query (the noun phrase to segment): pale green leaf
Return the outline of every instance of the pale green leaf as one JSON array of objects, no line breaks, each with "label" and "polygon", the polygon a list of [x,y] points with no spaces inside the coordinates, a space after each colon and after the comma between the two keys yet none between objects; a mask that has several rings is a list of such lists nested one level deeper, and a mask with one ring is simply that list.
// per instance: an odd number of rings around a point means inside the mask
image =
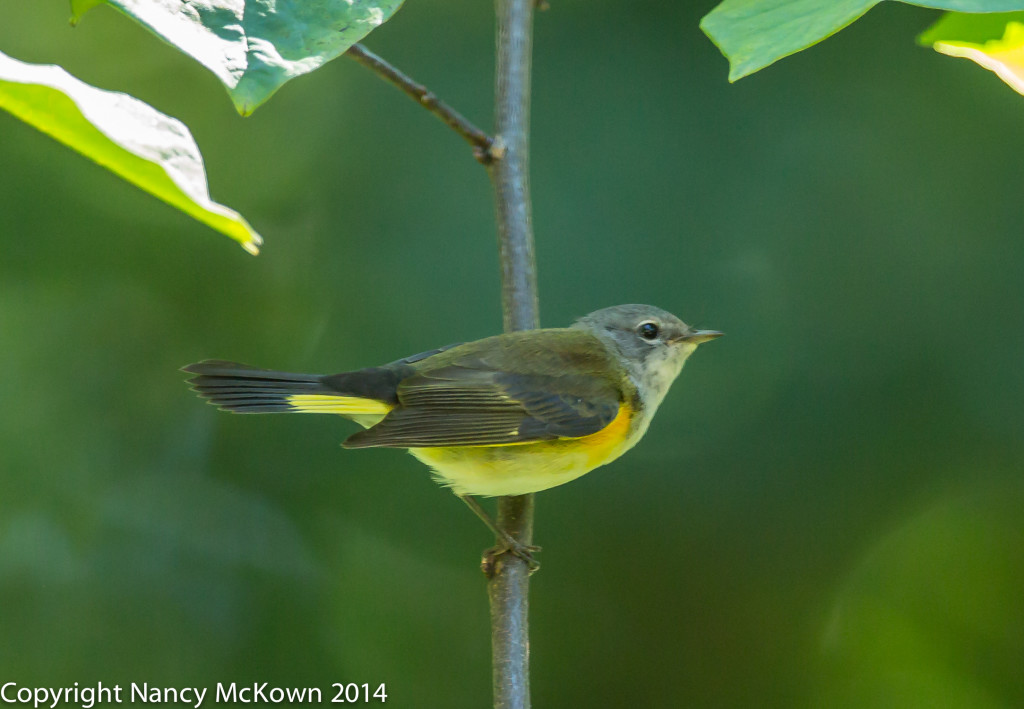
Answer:
[{"label": "pale green leaf", "polygon": [[[238,111],[248,116],[289,80],[314,70],[341,54],[391,17],[403,0],[105,0],[213,72],[227,88]],[[99,0],[72,0],[72,10],[76,20]]]},{"label": "pale green leaf", "polygon": [[[701,28],[730,61],[729,81],[734,81],[760,70],[780,59],[812,46],[841,30],[863,15],[882,0],[724,0],[701,21]],[[907,3],[930,8],[972,13],[1006,12],[1024,10],[1024,0],[921,0]]]},{"label": "pale green leaf", "polygon": [[1024,12],[972,15],[961,13],[948,13],[919,37],[919,42],[949,56],[971,59],[981,66],[992,71],[1017,92],[1024,94]]},{"label": "pale green leaf", "polygon": [[833,34],[857,19],[870,9],[879,0],[833,0],[826,2],[819,0],[725,0],[702,19],[700,27],[730,61],[729,81],[734,81],[757,71],[784,57],[807,48]]},{"label": "pale green leaf", "polygon": [[0,53],[0,107],[84,155],[128,181],[209,226],[235,239],[249,252],[256,254],[262,239],[238,213],[210,200],[202,157],[187,127],[179,121],[157,111],[147,104],[125,94],[101,90],[79,81],[58,66],[26,64]]}]

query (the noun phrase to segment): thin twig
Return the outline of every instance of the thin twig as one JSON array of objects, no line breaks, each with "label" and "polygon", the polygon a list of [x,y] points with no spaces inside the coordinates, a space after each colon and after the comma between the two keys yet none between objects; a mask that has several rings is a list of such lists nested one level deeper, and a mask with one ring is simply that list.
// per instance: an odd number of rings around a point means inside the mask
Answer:
[{"label": "thin twig", "polygon": [[[501,270],[504,324],[506,332],[539,327],[537,288],[528,171],[531,53],[534,0],[496,0],[497,36],[495,139],[504,147],[504,155],[489,166],[495,193]],[[487,560],[484,566],[489,575],[488,590],[491,610],[494,705],[496,709],[530,709],[528,610],[529,567],[524,560],[507,552]],[[534,505],[534,494],[499,498],[497,523],[500,528],[524,545],[532,545]]]},{"label": "thin twig", "polygon": [[503,158],[491,165],[490,172],[495,189],[499,248],[502,272],[502,293],[505,331],[512,331],[539,327],[538,305],[529,177],[529,129],[531,50],[533,5],[530,0],[496,0],[498,15],[498,46],[495,107],[496,137],[505,150]]},{"label": "thin twig", "polygon": [[474,155],[479,162],[488,165],[501,156],[497,152],[494,139],[479,129],[461,114],[440,99],[432,92],[371,51],[361,44],[355,44],[347,50],[346,54],[397,87],[444,122],[472,146]]}]

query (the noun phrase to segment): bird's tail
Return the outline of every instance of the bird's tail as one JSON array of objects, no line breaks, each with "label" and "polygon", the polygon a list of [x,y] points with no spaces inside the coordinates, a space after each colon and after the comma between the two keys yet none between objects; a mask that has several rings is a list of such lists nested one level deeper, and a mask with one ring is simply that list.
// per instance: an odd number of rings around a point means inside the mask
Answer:
[{"label": "bird's tail", "polygon": [[392,406],[388,402],[344,393],[324,381],[338,378],[312,374],[300,374],[261,369],[238,363],[218,360],[206,360],[181,368],[186,372],[197,375],[189,380],[192,389],[202,397],[221,409],[238,413],[273,413],[294,412],[327,413],[355,416],[386,414]]}]

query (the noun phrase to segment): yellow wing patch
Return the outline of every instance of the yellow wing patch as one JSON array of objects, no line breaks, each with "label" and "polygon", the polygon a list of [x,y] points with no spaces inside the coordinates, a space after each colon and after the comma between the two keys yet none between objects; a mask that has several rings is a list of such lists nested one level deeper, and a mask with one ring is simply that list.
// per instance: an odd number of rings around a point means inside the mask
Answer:
[{"label": "yellow wing patch", "polygon": [[373,399],[325,394],[305,394],[303,395],[294,395],[287,397],[288,404],[297,411],[311,413],[327,413],[343,415],[385,415],[393,408],[390,404]]}]

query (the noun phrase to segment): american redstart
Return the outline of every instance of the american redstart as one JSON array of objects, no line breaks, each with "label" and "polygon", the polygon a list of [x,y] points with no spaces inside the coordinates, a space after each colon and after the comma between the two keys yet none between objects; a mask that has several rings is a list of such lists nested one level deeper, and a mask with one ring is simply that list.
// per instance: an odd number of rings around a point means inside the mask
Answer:
[{"label": "american redstart", "polygon": [[340,414],[366,427],[343,442],[345,448],[385,447],[404,448],[431,468],[438,480],[461,497],[521,495],[561,485],[621,456],[643,437],[658,406],[696,346],[723,334],[717,331],[695,330],[664,310],[645,305],[622,305],[595,311],[566,328],[519,331],[436,349],[380,366],[330,375],[297,374],[260,369],[233,362],[208,360],[182,368],[197,375],[189,381],[196,392],[222,409],[240,413],[310,412]]}]

